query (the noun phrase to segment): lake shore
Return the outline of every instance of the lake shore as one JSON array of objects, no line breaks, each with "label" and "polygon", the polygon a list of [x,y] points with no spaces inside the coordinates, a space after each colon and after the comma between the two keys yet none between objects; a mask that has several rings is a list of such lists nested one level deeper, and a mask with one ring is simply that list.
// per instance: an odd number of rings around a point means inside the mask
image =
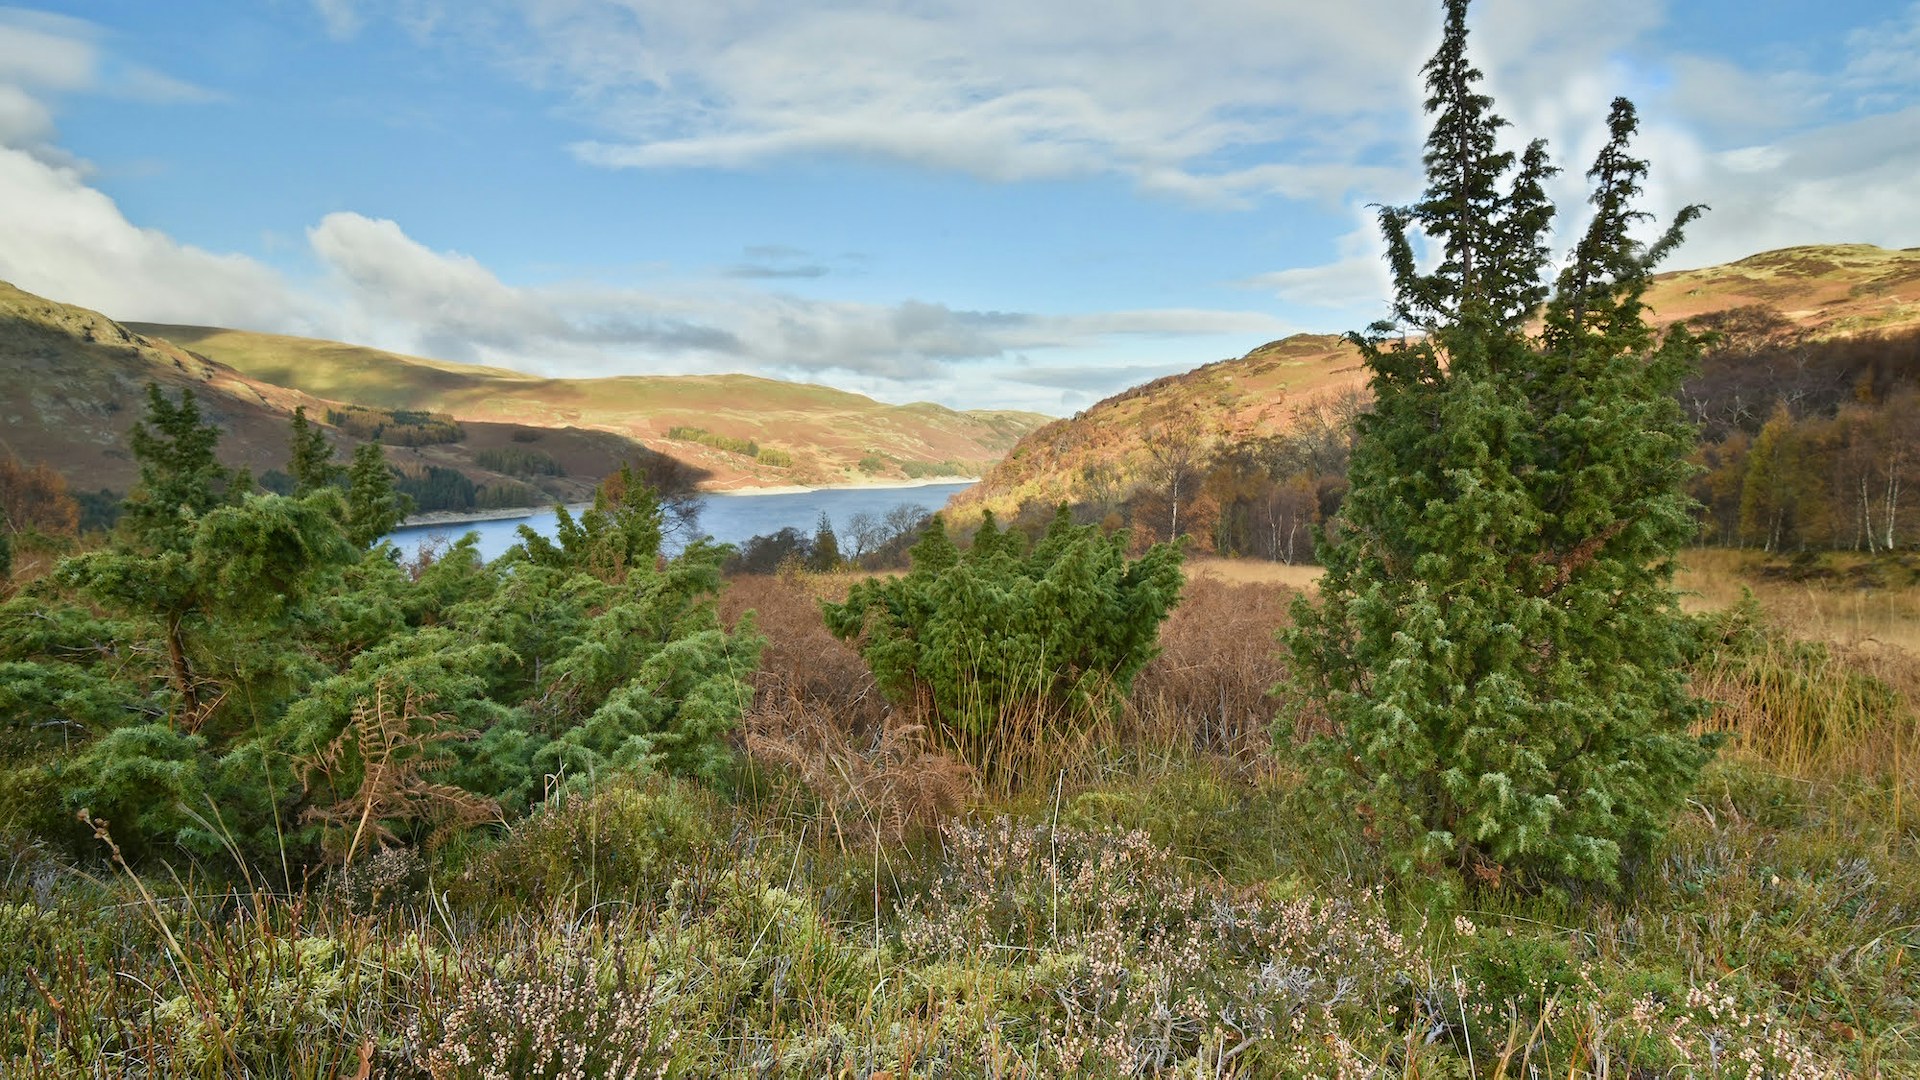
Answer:
[{"label": "lake shore", "polygon": [[[698,491],[700,495],[720,497],[799,494],[830,490],[871,490],[910,489],[949,484],[969,484],[978,482],[980,477],[939,477],[897,481],[811,485],[787,485]],[[412,515],[403,520],[400,527],[451,526],[525,518],[548,511],[553,504],[547,503],[536,506],[476,511],[434,511]],[[577,512],[589,503],[567,504],[569,510]]]}]

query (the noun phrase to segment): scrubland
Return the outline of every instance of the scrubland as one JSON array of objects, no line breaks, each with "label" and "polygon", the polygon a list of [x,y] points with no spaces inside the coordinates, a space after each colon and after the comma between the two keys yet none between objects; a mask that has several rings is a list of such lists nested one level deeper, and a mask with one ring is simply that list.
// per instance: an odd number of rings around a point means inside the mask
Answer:
[{"label": "scrubland", "polygon": [[1072,742],[1031,736],[1003,771],[984,779],[938,744],[921,718],[884,702],[858,654],[825,630],[817,600],[844,597],[850,578],[793,574],[732,580],[721,600],[728,621],[752,609],[768,642],[728,784],[621,775],[506,827],[468,833],[429,851],[393,847],[329,873],[183,862],[168,876],[117,867],[103,830],[98,864],[76,865],[29,841],[11,840],[0,865],[0,1073],[25,1076],[702,1076],[889,1077],[1201,1076],[1562,1077],[1920,1075],[1920,863],[1916,862],[1915,698],[1920,691],[1912,590],[1774,581],[1731,554],[1690,555],[1681,582],[1704,613],[1696,689],[1719,704],[1706,723],[1730,736],[1661,848],[1615,894],[1392,878],[1373,849],[1366,821],[1315,802],[1273,688],[1286,674],[1273,637],[1304,577],[1262,581],[1244,565],[1198,566],[1121,714]]}]

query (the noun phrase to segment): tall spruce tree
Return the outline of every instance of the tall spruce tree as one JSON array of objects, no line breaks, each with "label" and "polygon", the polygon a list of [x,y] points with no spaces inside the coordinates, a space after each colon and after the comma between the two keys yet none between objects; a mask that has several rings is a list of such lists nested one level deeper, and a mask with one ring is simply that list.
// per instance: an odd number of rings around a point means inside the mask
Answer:
[{"label": "tall spruce tree", "polygon": [[303,406],[295,408],[290,424],[288,471],[294,483],[294,495],[301,496],[331,486],[345,475],[345,468],[334,460],[334,448],[321,428],[307,420],[305,410]]},{"label": "tall spruce tree", "polygon": [[343,528],[349,541],[362,548],[369,547],[400,524],[413,509],[412,498],[397,491],[381,445],[370,442],[357,447],[347,472],[348,488]]},{"label": "tall spruce tree", "polygon": [[[1361,812],[1404,873],[1448,864],[1486,877],[1513,874],[1538,883],[1611,884],[1657,839],[1709,753],[1688,731],[1700,710],[1687,691],[1685,665],[1690,636],[1671,587],[1674,554],[1697,530],[1683,489],[1692,434],[1674,396],[1698,349],[1684,328],[1656,335],[1640,303],[1652,269],[1700,209],[1691,207],[1650,247],[1631,236],[1645,163],[1628,152],[1636,121],[1628,101],[1614,102],[1609,140],[1590,173],[1594,219],[1551,291],[1545,286],[1552,207],[1543,188],[1554,170],[1538,140],[1517,156],[1499,149],[1500,120],[1467,58],[1466,0],[1447,0],[1443,43],[1424,69],[1433,126],[1424,156],[1429,186],[1420,202],[1379,214],[1395,285],[1394,317],[1355,337],[1370,370],[1375,409],[1361,420],[1351,467],[1351,494],[1324,542],[1319,604],[1298,603],[1289,639],[1298,687],[1332,724],[1330,783]],[[1415,253],[1416,231],[1439,250],[1438,265],[1422,271]]]}]

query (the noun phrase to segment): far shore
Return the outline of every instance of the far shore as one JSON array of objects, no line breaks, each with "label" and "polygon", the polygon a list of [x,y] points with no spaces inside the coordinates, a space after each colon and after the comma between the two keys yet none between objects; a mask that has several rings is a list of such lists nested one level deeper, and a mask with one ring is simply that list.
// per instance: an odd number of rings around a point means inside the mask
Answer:
[{"label": "far shore", "polygon": [[[977,483],[980,477],[938,477],[896,481],[810,485],[790,485],[700,490],[701,495],[725,497],[805,493],[830,490],[908,489],[947,484],[964,484]],[[400,527],[449,526],[525,518],[550,510],[554,504],[550,502],[534,506],[474,511],[434,511],[411,515],[402,521]],[[585,503],[567,504],[570,510],[577,511],[589,505]]]}]

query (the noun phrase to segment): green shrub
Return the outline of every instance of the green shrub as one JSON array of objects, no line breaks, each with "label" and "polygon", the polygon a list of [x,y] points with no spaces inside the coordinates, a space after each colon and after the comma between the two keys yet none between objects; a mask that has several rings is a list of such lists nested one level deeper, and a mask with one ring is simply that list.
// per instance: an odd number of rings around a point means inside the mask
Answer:
[{"label": "green shrub", "polygon": [[[1642,300],[1655,264],[1678,243],[1691,207],[1650,248],[1634,240],[1635,200],[1648,167],[1630,153],[1638,121],[1630,102],[1615,100],[1608,141],[1593,170],[1595,215],[1553,289],[1547,288],[1550,163],[1539,141],[1520,155],[1499,150],[1501,126],[1466,56],[1465,0],[1448,0],[1446,37],[1425,71],[1434,126],[1428,145],[1428,189],[1420,203],[1381,211],[1395,284],[1394,318],[1355,338],[1370,372],[1373,410],[1358,421],[1347,498],[1321,549],[1320,605],[1298,604],[1290,638],[1302,700],[1330,724],[1325,775],[1337,800],[1366,817],[1400,873],[1423,874],[1448,866],[1496,881],[1512,873],[1541,884],[1615,885],[1650,853],[1710,752],[1689,730],[1702,711],[1688,693],[1686,663],[1693,635],[1671,586],[1675,553],[1698,533],[1695,507],[1682,488],[1695,435],[1676,399],[1699,345],[1683,326],[1661,335],[1647,324]],[[1429,273],[1419,269],[1412,234],[1445,254]]]},{"label": "green shrub", "polygon": [[990,514],[964,557],[953,545],[937,515],[912,553],[912,569],[906,576],[856,582],[844,604],[824,603],[827,625],[841,639],[856,641],[884,693],[897,703],[930,707],[937,732],[978,766],[992,769],[1016,745],[1029,748],[1079,732],[1116,712],[1137,673],[1154,657],[1159,626],[1178,599],[1183,580],[1179,547],[1157,544],[1138,561],[1126,558],[1124,536],[1105,537],[1094,526],[1074,526],[1063,507],[1042,541],[1028,554],[1020,533],[1000,533]]},{"label": "green shrub", "polygon": [[657,777],[644,781],[619,781],[588,796],[572,794],[513,826],[497,844],[470,862],[463,872],[457,896],[467,901],[508,909],[544,910],[557,905],[577,911],[611,899],[634,903],[663,900],[675,882],[688,883],[720,868],[724,849],[714,823],[720,811],[711,798],[688,783]]}]

